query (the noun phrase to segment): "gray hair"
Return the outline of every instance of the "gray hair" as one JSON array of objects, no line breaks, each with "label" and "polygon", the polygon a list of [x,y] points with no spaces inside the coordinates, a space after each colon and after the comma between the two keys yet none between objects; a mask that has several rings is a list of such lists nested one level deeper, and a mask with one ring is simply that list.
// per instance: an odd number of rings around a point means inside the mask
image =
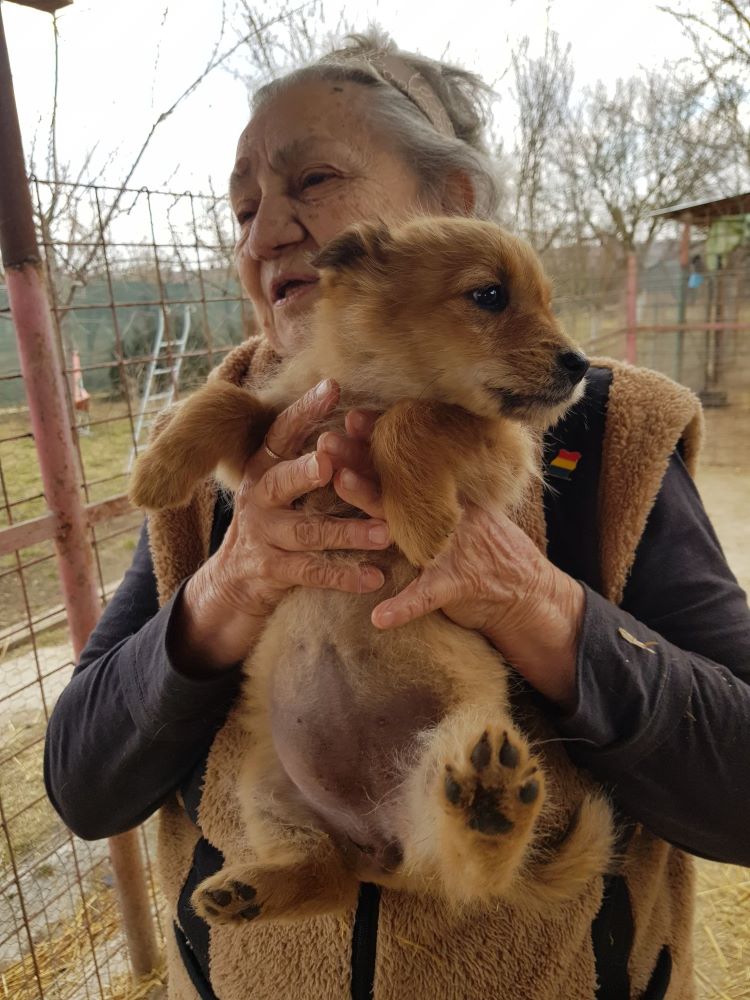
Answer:
[{"label": "gray hair", "polygon": [[[496,219],[502,198],[502,185],[484,141],[492,91],[477,75],[457,67],[398,49],[388,37],[379,31],[347,36],[347,45],[333,50],[314,62],[265,85],[256,92],[253,105],[255,111],[288,87],[311,80],[358,83],[371,89],[370,120],[386,134],[404,161],[412,166],[420,180],[422,194],[427,200],[442,202],[447,177],[460,172],[468,177],[473,187],[475,199],[473,214],[481,219]],[[412,72],[421,76],[445,110],[455,135],[449,135],[435,128],[422,109],[398,87],[386,81],[375,68],[383,56],[397,57]]]}]

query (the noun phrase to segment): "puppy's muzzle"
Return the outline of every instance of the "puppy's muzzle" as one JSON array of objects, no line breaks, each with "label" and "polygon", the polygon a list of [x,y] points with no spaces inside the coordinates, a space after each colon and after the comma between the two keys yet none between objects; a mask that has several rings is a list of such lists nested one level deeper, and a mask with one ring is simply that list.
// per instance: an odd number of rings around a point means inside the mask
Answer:
[{"label": "puppy's muzzle", "polygon": [[556,360],[558,370],[569,382],[571,386],[576,386],[584,377],[590,366],[590,362],[584,354],[574,351],[566,351],[559,354]]}]

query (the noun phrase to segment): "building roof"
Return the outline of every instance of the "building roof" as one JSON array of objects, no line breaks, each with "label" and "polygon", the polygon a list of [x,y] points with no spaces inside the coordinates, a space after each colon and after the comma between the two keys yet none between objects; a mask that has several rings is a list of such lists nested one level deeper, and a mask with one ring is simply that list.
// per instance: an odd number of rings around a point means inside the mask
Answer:
[{"label": "building roof", "polygon": [[49,13],[53,13],[61,8],[72,4],[73,0],[9,0],[13,2]]},{"label": "building roof", "polygon": [[715,199],[678,204],[650,213],[651,217],[661,217],[700,226],[708,226],[716,219],[723,216],[750,214],[750,191]]}]

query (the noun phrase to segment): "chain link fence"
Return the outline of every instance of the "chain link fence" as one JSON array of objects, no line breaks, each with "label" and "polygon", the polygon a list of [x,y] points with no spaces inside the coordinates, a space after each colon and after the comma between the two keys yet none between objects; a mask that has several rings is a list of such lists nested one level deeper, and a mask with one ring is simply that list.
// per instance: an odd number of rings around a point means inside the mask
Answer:
[{"label": "chain link fence", "polygon": [[[233,224],[224,200],[191,194],[54,183],[31,178],[39,238],[44,251],[50,300],[57,337],[59,369],[65,380],[101,603],[107,603],[131,559],[143,517],[127,504],[126,489],[132,458],[145,443],[155,412],[203,379],[231,348],[248,335],[251,316],[235,278],[232,262]],[[0,286],[0,689],[0,998],[19,1000],[103,1000],[127,995],[130,988],[128,956],[106,842],[86,843],[70,835],[45,798],[42,769],[44,729],[57,695],[70,677],[74,665],[55,560],[54,529],[48,517],[5,288]],[[152,844],[148,823],[140,834],[158,938],[162,934],[151,864]]]}]

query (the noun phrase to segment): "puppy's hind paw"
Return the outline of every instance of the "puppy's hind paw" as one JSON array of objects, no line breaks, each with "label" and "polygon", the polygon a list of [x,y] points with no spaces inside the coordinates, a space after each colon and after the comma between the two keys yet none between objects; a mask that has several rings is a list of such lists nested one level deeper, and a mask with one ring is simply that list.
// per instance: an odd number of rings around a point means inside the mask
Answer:
[{"label": "puppy's hind paw", "polygon": [[257,896],[257,889],[248,883],[227,877],[221,872],[216,876],[207,880],[198,887],[191,900],[195,912],[208,922],[223,923],[245,922],[254,920],[260,916],[262,908]]},{"label": "puppy's hind paw", "polygon": [[240,923],[254,921],[261,923],[274,920],[291,921],[332,912],[341,912],[354,905],[359,889],[359,884],[355,876],[343,867],[341,860],[331,854],[327,861],[319,857],[295,866],[244,868],[238,866],[222,870],[199,884],[191,898],[191,903],[196,913],[210,923]]},{"label": "puppy's hind paw", "polygon": [[444,793],[450,811],[454,811],[455,820],[470,830],[489,837],[511,834],[526,838],[543,800],[543,776],[528,754],[525,743],[497,727],[483,731],[463,760],[445,764]]}]

